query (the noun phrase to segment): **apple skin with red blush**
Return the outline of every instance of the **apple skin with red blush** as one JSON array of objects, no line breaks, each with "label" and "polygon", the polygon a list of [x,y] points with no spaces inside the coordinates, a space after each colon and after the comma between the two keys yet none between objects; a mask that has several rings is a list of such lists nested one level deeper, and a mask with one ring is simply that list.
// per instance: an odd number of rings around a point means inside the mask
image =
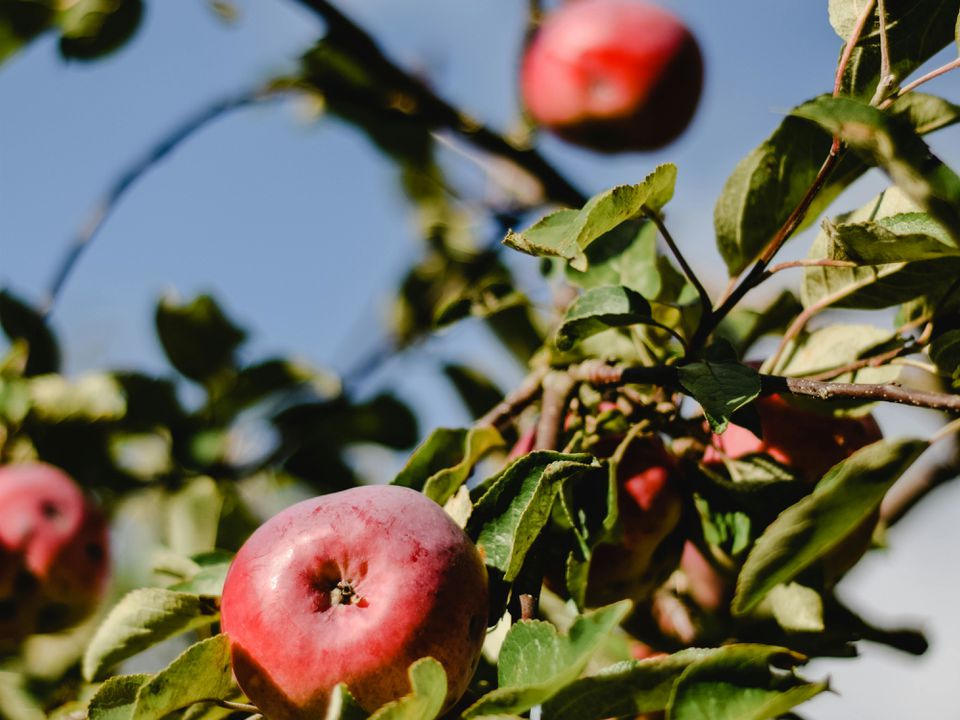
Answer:
[{"label": "apple skin with red blush", "polygon": [[222,629],[231,639],[234,675],[247,696],[271,720],[322,718],[335,685],[344,682],[361,706],[369,712],[410,692],[407,669],[414,661],[430,655],[444,666],[448,681],[447,709],[465,692],[478,661],[488,622],[488,591],[486,570],[477,548],[437,503],[412,489],[393,486],[364,486],[303,501],[274,516],[254,532],[237,554],[228,573],[222,596]]},{"label": "apple skin with red blush", "polygon": [[688,125],[698,104],[703,82],[703,59],[695,37],[680,19],[663,8],[643,0],[571,0],[546,16],[523,55],[520,76],[520,89],[523,102],[533,120],[565,140],[600,152],[647,151],[661,148],[679,136]]}]

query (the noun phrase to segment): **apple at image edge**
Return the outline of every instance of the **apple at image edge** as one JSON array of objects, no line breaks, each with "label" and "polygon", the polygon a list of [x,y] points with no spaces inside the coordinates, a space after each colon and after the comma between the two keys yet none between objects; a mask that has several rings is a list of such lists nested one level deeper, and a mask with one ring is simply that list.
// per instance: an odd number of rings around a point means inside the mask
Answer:
[{"label": "apple at image edge", "polygon": [[478,662],[487,624],[488,594],[486,570],[476,547],[439,505],[415,490],[393,486],[364,486],[303,501],[274,516],[254,532],[237,554],[228,573],[222,596],[222,629],[231,639],[234,675],[246,695],[271,720],[322,718],[334,686],[343,681],[364,709],[371,711],[409,692],[408,665],[430,655],[444,666],[448,682],[447,709],[465,692]]}]

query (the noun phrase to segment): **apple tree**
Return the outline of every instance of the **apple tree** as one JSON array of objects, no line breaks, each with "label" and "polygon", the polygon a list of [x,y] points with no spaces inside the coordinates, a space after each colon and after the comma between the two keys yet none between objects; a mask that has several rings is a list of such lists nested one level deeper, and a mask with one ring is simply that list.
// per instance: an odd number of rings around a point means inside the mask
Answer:
[{"label": "apple tree", "polygon": [[[294,67],[190,117],[120,176],[65,259],[49,296],[38,303],[0,291],[0,325],[7,339],[0,370],[0,712],[5,720],[257,717],[338,719],[543,718],[550,720],[791,718],[830,684],[801,670],[810,659],[851,656],[864,640],[921,655],[928,643],[919,630],[877,627],[839,599],[836,584],[932,489],[960,473],[955,437],[960,406],[960,177],[931,151],[925,136],[960,121],[960,108],[921,86],[960,64],[959,60],[919,75],[919,66],[956,41],[960,0],[830,0],[823,17],[836,30],[839,59],[822,96],[801,99],[730,173],[713,209],[717,253],[730,279],[724,291],[712,290],[689,264],[690,243],[671,233],[670,204],[682,166],[653,164],[634,182],[587,195],[538,149],[535,121],[571,142],[608,153],[661,147],[685,129],[699,98],[703,57],[682,20],[644,0],[530,2],[522,85],[529,112],[522,133],[501,134],[467,115],[394,59],[340,2],[299,0],[323,25],[324,33]],[[62,287],[120,198],[191,133],[235,109],[292,95],[355,127],[395,166],[424,238],[422,254],[395,289],[388,343],[346,378],[288,357],[248,358],[246,331],[213,296],[158,300],[153,325],[169,366],[167,373],[107,369],[78,377],[65,374],[49,316]],[[415,492],[485,566],[486,577],[439,590],[424,580],[415,601],[387,593],[393,603],[449,631],[387,657],[369,657],[399,623],[363,619],[377,602],[302,538],[330,535],[347,548],[349,526],[314,513],[311,532],[276,531],[263,552],[244,544],[268,517],[312,495],[310,507],[341,506],[358,485],[372,498],[389,484]],[[465,321],[483,322],[526,376],[507,393],[469,364],[446,364],[444,372],[474,421],[466,427],[420,428],[412,410],[392,392],[358,393],[353,383],[387,356],[418,353],[426,337]],[[145,13],[143,0],[1,0],[0,61],[19,53],[37,37],[55,35],[63,58],[87,63],[123,50]],[[111,521],[113,578],[106,589],[99,573],[76,574],[86,535],[45,492],[44,477],[53,472],[76,508]],[[525,182],[465,210],[439,146],[451,138],[469,150],[462,161],[513,169]],[[301,582],[313,612],[353,612],[356,628],[305,632],[298,620],[255,637],[272,590]],[[355,507],[365,547],[349,550],[357,571],[438,534],[432,520],[398,538],[393,522]],[[240,652],[220,626],[221,594],[237,551],[245,558],[294,557],[310,574],[278,559],[244,575],[262,583],[230,587],[231,604],[242,607],[244,643],[270,645],[269,661]],[[928,408],[943,414],[943,428],[931,436],[884,436],[872,413],[879,403]],[[360,444],[404,454],[395,477],[369,477],[352,459]],[[887,179],[886,189],[859,208],[834,202],[873,167]],[[71,592],[56,595],[69,621],[47,623],[35,603],[57,591],[51,566],[71,576]],[[758,308],[749,293],[784,272],[793,287]],[[782,260],[781,249],[814,223],[820,227],[804,259]],[[446,621],[480,604],[483,632]],[[293,659],[310,656],[344,672],[303,673]],[[938,443],[950,448],[943,463],[917,462]],[[364,692],[352,693],[353,662],[365,663]]]}]

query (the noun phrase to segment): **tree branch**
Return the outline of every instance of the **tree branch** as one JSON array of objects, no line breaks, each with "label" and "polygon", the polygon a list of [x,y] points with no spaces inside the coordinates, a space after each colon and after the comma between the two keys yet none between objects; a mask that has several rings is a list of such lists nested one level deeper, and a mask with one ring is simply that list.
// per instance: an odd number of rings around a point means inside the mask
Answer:
[{"label": "tree branch", "polygon": [[417,115],[435,129],[445,128],[453,131],[478,148],[510,160],[536,178],[542,186],[545,196],[555,202],[578,207],[586,203],[587,197],[569,181],[534,149],[518,147],[439,97],[422,82],[405,71],[384,55],[370,35],[327,0],[294,0],[319,16],[326,23],[330,35],[336,35],[341,43],[353,46],[364,59],[373,66],[379,76],[414,100]]},{"label": "tree branch", "polygon": [[[960,412],[960,395],[906,388],[894,383],[882,384],[842,383],[766,374],[759,374],[763,394],[781,393],[816,398],[824,401],[838,398],[887,402],[954,412]],[[589,361],[570,368],[569,373],[576,379],[596,385],[615,385],[631,383],[655,385],[683,390],[679,380],[678,368],[674,366],[615,366],[603,365],[597,361]]]},{"label": "tree branch", "polygon": [[542,390],[542,384],[547,372],[547,368],[540,368],[533,371],[516,390],[509,394],[496,406],[489,411],[476,422],[476,426],[486,426],[499,427],[511,419],[534,401]]}]

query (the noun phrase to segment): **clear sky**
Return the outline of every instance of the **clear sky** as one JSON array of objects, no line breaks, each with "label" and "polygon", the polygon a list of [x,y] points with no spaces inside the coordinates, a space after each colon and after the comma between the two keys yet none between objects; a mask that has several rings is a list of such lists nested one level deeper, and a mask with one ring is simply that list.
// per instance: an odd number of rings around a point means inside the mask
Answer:
[{"label": "clear sky", "polygon": [[[159,293],[213,291],[234,318],[252,330],[251,356],[291,352],[333,369],[347,369],[382,337],[381,310],[397,279],[419,250],[409,209],[398,190],[395,171],[356,131],[333,120],[307,123],[294,102],[242,110],[204,129],[143,179],[123,201],[70,280],[54,316],[71,371],[133,365],[165,371],[152,330],[152,309]],[[64,63],[52,38],[42,38],[0,69],[0,284],[36,300],[45,292],[71,236],[116,174],[181,119],[212,101],[291,66],[323,29],[314,17],[289,0],[238,0],[239,22],[227,26],[200,0],[152,0],[140,34],[122,52],[94,64]],[[694,28],[707,61],[705,94],[695,122],[680,141],[658,153],[611,158],[581,151],[545,136],[541,149],[588,193],[641,178],[659,162],[674,161],[680,172],[676,198],[668,208],[668,224],[700,275],[715,289],[725,284],[723,265],[713,247],[712,215],[715,198],[735,163],[766,136],[792,106],[830,89],[840,43],[827,22],[826,3],[794,0],[664,0]],[[822,698],[803,710],[804,717],[829,718],[915,716],[956,716],[954,686],[960,662],[960,587],[943,572],[944,549],[960,547],[960,527],[954,520],[960,488],[948,488],[890,535],[891,549],[867,561],[843,587],[846,595],[873,620],[915,618],[931,633],[932,651],[918,661],[866,645],[862,662],[817,662],[810,675],[833,674],[833,685],[846,699]],[[367,27],[397,61],[424,74],[439,93],[497,129],[516,121],[516,63],[523,26],[524,1],[342,0],[341,8]],[[384,369],[371,385],[394,387],[422,412],[424,427],[465,422],[461,408],[435,376],[436,358],[465,357],[508,384],[520,373],[498,355],[484,356],[483,329],[470,322]],[[888,434],[936,425],[930,414],[882,411],[879,416]],[[933,146],[954,167],[960,165],[959,132],[950,129],[932,138]],[[835,208],[850,209],[877,191],[881,183],[869,177],[847,192]],[[927,87],[960,102],[960,79],[949,76]],[[795,239],[786,256],[804,255],[810,234]]]}]

